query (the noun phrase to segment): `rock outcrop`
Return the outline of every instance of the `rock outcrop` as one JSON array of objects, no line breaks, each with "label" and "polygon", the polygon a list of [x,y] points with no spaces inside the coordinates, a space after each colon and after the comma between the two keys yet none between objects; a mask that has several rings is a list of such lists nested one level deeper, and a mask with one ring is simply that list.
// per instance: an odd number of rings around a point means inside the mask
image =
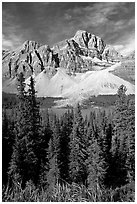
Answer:
[{"label": "rock outcrop", "polygon": [[42,71],[45,67],[50,66],[56,67],[57,65],[56,53],[54,56],[53,52],[48,45],[43,45],[43,46],[38,43],[34,41],[26,41],[23,45],[13,52],[7,52],[3,51],[3,70],[4,77],[8,78],[15,77],[19,72],[23,72],[24,73],[26,78],[30,76],[33,73],[37,74],[36,75]]},{"label": "rock outcrop", "polygon": [[17,49],[13,51],[3,50],[2,54],[3,64],[3,76],[6,80],[6,78],[15,78],[18,73],[22,71],[27,79],[33,72],[36,76],[38,74],[46,68],[53,71],[51,72],[54,73],[54,69],[61,67],[67,69],[67,74],[75,74],[75,72],[84,72],[88,70],[92,70],[92,59],[95,57],[101,60],[104,59],[111,61],[119,60],[121,56],[119,54],[113,47],[107,46],[101,38],[85,31],[80,30],[71,38],[57,43],[51,48],[47,45],[42,45],[34,41],[26,41],[22,46]]},{"label": "rock outcrop", "polygon": [[106,46],[102,54],[102,58],[107,60],[108,61],[118,61],[122,59],[122,55],[115,50],[114,47],[110,46],[111,45],[106,45]]},{"label": "rock outcrop", "polygon": [[100,55],[103,51],[105,47],[105,44],[103,40],[97,36],[96,36],[93,34],[89,33],[85,31],[79,30],[79,32],[78,30],[73,38],[75,41],[76,42],[78,43],[80,47],[84,47],[88,49],[92,49],[90,50],[94,49],[98,50],[100,53]]}]

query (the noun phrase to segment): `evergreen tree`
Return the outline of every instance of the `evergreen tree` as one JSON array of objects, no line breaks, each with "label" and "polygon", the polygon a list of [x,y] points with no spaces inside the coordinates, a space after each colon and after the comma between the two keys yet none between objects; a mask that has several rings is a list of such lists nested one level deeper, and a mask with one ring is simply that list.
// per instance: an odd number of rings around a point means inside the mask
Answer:
[{"label": "evergreen tree", "polygon": [[110,165],[111,161],[111,156],[110,152],[111,148],[112,136],[112,125],[110,121],[109,123],[108,117],[109,116],[107,116],[105,111],[101,112],[100,112],[98,116],[99,120],[98,121],[98,141],[100,145],[102,151],[104,155],[105,162],[108,163],[108,167]]},{"label": "evergreen tree", "polygon": [[[3,185],[6,184],[7,184],[8,180],[8,171],[9,165],[11,158],[11,156],[13,151],[12,147],[13,149],[14,139],[14,124],[7,116],[5,108],[2,113],[2,181]],[[6,158],[5,160],[5,156],[6,154]]]},{"label": "evergreen tree", "polygon": [[55,115],[52,126],[52,130],[53,132],[49,142],[48,153],[49,169],[47,175],[47,182],[49,186],[49,188],[51,188],[52,189],[59,180],[60,178],[59,160],[60,148],[60,131],[59,122],[56,117]]},{"label": "evergreen tree", "polygon": [[87,161],[88,169],[88,187],[91,189],[93,189],[98,192],[98,188],[103,188],[104,186],[104,182],[106,174],[106,171],[107,165],[104,158],[104,155],[97,141],[95,138],[90,141],[90,145],[88,149],[88,157]]},{"label": "evergreen tree", "polygon": [[48,152],[49,142],[52,136],[52,132],[53,133],[51,129],[49,114],[48,110],[46,110],[45,119],[43,125],[43,131],[41,143],[40,147],[41,151],[41,156],[40,173],[40,178],[39,182],[41,187],[46,187],[47,185],[47,174],[49,169],[48,168]]},{"label": "evergreen tree", "polygon": [[112,182],[112,178],[110,177],[112,177],[111,172],[112,159],[111,150],[112,136],[112,132],[113,130],[112,125],[108,120],[108,124],[106,130],[106,131],[105,135],[106,133],[104,140],[104,144],[103,142],[104,146],[104,151],[105,161],[106,161],[108,166],[105,180],[105,185],[107,186],[111,186]]},{"label": "evergreen tree", "polygon": [[128,135],[127,137],[127,133],[128,109],[128,100],[126,94],[126,87],[122,85],[121,85],[118,90],[116,104],[114,113],[113,124],[114,124],[112,140],[112,146],[111,150],[112,154],[112,165],[111,170],[112,168],[111,176],[112,174],[112,180],[113,186],[120,186],[126,184],[127,176],[126,164],[128,149],[127,145],[127,141]]},{"label": "evergreen tree", "polygon": [[128,181],[129,182],[135,181],[135,102],[131,100],[129,103],[128,110],[128,115],[127,119],[128,117],[127,126],[127,145],[128,149],[127,156],[126,165],[127,171],[128,177],[127,175]]},{"label": "evergreen tree", "polygon": [[70,148],[69,165],[69,172],[71,181],[78,183],[85,183],[87,174],[86,171],[86,166],[85,162],[86,156],[87,155],[85,147],[86,147],[86,143],[84,135],[84,125],[79,104],[78,105],[75,110],[74,117],[73,127],[72,132],[70,136],[70,140],[69,144]]},{"label": "evergreen tree", "polygon": [[[38,103],[36,99],[36,92],[34,87],[35,85],[34,80],[31,76],[30,79],[30,83],[28,91],[27,100],[27,117],[26,124],[27,122],[26,129],[28,129],[26,136],[27,140],[28,140],[27,147],[27,154],[28,158],[26,158],[27,163],[29,164],[28,169],[28,178],[32,179],[32,180],[35,184],[38,182],[40,171],[41,158],[44,152],[42,150],[42,141],[44,136],[42,132],[40,111]],[[46,154],[45,155],[46,157]]]},{"label": "evergreen tree", "polygon": [[[88,131],[90,144],[88,148],[89,149],[88,154],[89,154],[88,157],[87,163],[90,169],[90,166],[92,170],[92,158],[89,158],[92,156],[95,161],[94,165],[99,163],[100,167],[101,165],[100,171],[104,171],[103,172],[102,181],[103,185],[107,185],[109,181],[108,179],[109,177],[109,168],[111,161],[111,156],[110,151],[111,147],[112,131],[111,125],[108,120],[108,118],[105,111],[99,111],[96,115],[92,113],[90,117],[90,123],[91,123]],[[99,152],[94,151],[94,147],[98,149]],[[89,168],[88,171],[90,171]],[[96,160],[97,158],[97,162]],[[101,169],[102,167],[102,170]],[[94,178],[94,175],[93,176]],[[96,184],[97,186],[97,183]]]},{"label": "evergreen tree", "polygon": [[40,132],[39,134],[40,127],[40,123],[39,108],[37,105],[35,95],[34,82],[32,77],[31,76],[30,83],[30,87],[28,91],[28,95],[26,94],[25,89],[24,77],[22,73],[18,76],[19,85],[18,86],[18,94],[19,102],[17,112],[16,133],[14,148],[9,171],[9,175],[12,179],[13,181],[18,179],[22,181],[22,186],[25,186],[25,183],[30,180],[36,184],[37,183],[39,174],[38,175],[39,169],[39,160],[38,156],[39,152],[39,140]]},{"label": "evergreen tree", "polygon": [[[86,148],[87,150],[90,145],[90,142],[95,138],[97,138],[97,134],[98,136],[97,131],[96,117],[94,112],[91,112],[90,115],[89,120],[88,120],[86,125],[85,123],[85,134],[86,144]],[[88,154],[87,155],[88,157]]]},{"label": "evergreen tree", "polygon": [[60,166],[59,164],[60,172],[60,177],[63,183],[64,180],[65,181],[69,181],[69,155],[70,151],[69,146],[70,139],[70,135],[72,131],[73,123],[73,112],[67,111],[69,112],[66,112],[63,116],[61,120],[61,127],[60,144]]},{"label": "evergreen tree", "polygon": [[12,183],[17,180],[20,179],[23,174],[24,164],[23,159],[24,161],[24,154],[23,147],[25,146],[25,142],[24,138],[26,133],[25,131],[25,127],[26,123],[25,124],[26,112],[26,99],[25,84],[25,80],[23,74],[24,73],[20,73],[17,78],[18,100],[19,102],[16,111],[16,121],[15,138],[15,142],[13,148],[13,152],[11,160],[8,175],[9,173],[9,178]]},{"label": "evergreen tree", "polygon": [[92,129],[94,135],[97,140],[98,136],[98,124],[97,117],[95,112],[91,112],[90,115],[89,120],[90,126]]}]

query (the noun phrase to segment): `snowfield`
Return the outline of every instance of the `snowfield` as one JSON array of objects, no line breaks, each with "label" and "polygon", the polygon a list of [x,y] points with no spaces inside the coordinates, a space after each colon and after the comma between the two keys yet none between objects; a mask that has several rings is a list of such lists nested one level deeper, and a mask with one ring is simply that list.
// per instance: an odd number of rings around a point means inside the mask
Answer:
[{"label": "snowfield", "polygon": [[50,79],[45,75],[47,74],[43,72],[38,75],[35,79],[36,83],[36,91],[38,92],[38,96],[49,97],[53,97],[72,98],[77,98],[84,97],[84,95],[107,95],[112,94],[110,95],[116,94],[118,89],[122,84],[126,86],[127,88],[127,94],[134,94],[135,92],[135,86],[119,77],[114,75],[108,71],[114,70],[117,67],[122,63],[118,63],[106,69],[98,71],[88,71],[85,73],[77,73],[76,76],[70,76],[66,74],[64,70],[60,68],[54,76]]},{"label": "snowfield", "polygon": [[[117,63],[106,69],[101,70],[97,71],[88,71],[84,73],[78,73],[74,76],[70,76],[66,73],[64,69],[60,68],[59,68],[54,76],[50,77],[46,71],[47,70],[45,70],[36,76],[33,76],[35,80],[35,88],[37,92],[37,96],[40,97],[60,97],[64,98],[63,103],[64,104],[70,104],[70,103],[74,104],[74,102],[85,100],[91,96],[106,95],[112,95],[116,94],[118,89],[122,84],[126,86],[127,90],[126,94],[135,94],[135,85],[132,84],[117,76],[116,76],[109,72],[113,70],[116,68],[121,65],[121,63]],[[15,88],[13,89],[16,80],[14,78],[13,80],[9,79],[4,85],[3,87],[5,92],[11,93],[11,91],[9,90],[15,91]],[[29,84],[29,78],[24,81],[28,84]],[[27,86],[26,90],[29,87]]]}]

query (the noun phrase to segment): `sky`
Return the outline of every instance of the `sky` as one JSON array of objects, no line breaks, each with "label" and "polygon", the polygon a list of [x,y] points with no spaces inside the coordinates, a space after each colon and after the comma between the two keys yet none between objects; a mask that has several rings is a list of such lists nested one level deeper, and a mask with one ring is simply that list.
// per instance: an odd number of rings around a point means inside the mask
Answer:
[{"label": "sky", "polygon": [[106,44],[112,45],[120,52],[124,55],[131,51],[135,49],[135,2],[2,2],[2,43],[3,49],[9,49],[13,50],[22,45],[22,43],[28,40],[36,41],[42,44],[47,44],[51,46],[56,43],[65,39],[68,39],[74,36],[77,30],[85,30],[102,38]]}]

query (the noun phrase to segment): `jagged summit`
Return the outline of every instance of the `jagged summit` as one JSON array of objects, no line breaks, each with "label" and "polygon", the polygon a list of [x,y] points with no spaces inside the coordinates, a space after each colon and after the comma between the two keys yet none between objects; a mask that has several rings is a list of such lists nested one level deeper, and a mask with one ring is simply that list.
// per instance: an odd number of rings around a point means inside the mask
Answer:
[{"label": "jagged summit", "polygon": [[22,54],[29,52],[31,52],[38,49],[41,45],[41,44],[35,41],[26,40],[22,45],[23,46],[21,46],[14,51],[16,52],[20,52],[18,51],[22,52]]},{"label": "jagged summit", "polygon": [[[102,38],[83,30],[78,30],[73,37],[70,38],[57,43],[51,48],[49,45],[42,45],[37,42],[28,40],[24,42],[22,46],[12,52],[8,51],[3,51],[3,59],[2,63],[3,67],[3,91],[9,92],[11,86],[12,88],[12,93],[15,89],[15,85],[16,77],[18,73],[23,72],[27,81],[33,73],[36,77],[37,85],[36,83],[36,88],[38,91],[40,96],[55,96],[62,95],[70,85],[77,83],[71,79],[77,75],[75,74],[84,73],[88,71],[92,71],[105,68],[120,60],[121,55],[113,48],[109,46],[104,42]],[[58,89],[54,88],[58,83]],[[61,71],[61,70],[65,70],[65,74]],[[60,71],[56,72],[58,68]],[[48,78],[50,75],[50,79]],[[47,91],[44,90],[47,89]]]},{"label": "jagged summit", "polygon": [[105,46],[103,53],[103,57],[104,59],[107,55],[108,59],[108,60],[112,60],[112,61],[116,59],[117,58],[121,59],[123,56],[120,54],[122,53],[120,53],[112,46],[108,44],[108,45]]},{"label": "jagged summit", "polygon": [[80,46],[89,48],[90,49],[96,49],[100,52],[102,53],[105,47],[105,44],[103,40],[99,37],[94,34],[93,34],[86,32],[88,31],[78,30],[73,38]]}]

